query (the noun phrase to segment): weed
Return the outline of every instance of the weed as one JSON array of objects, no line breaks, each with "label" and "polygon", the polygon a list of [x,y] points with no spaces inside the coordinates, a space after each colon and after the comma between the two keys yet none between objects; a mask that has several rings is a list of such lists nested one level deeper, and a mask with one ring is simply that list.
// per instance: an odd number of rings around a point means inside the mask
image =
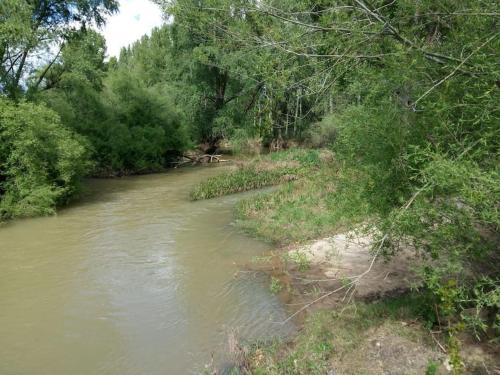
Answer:
[{"label": "weed", "polygon": [[436,375],[438,370],[439,365],[440,364],[436,362],[431,360],[432,361],[429,361],[426,371],[426,375]]},{"label": "weed", "polygon": [[[390,328],[404,336],[409,330],[416,336],[416,340],[424,339],[425,330],[418,331],[414,328],[404,328],[399,321],[419,318],[419,306],[423,303],[418,297],[404,296],[370,304],[359,303],[355,313],[342,314],[331,311],[318,311],[309,315],[303,328],[292,344],[284,346],[278,342],[256,345],[251,348],[249,359],[252,374],[286,375],[325,374],[330,371],[332,362],[341,363],[344,357],[356,351],[366,339],[366,332],[372,327],[380,326],[383,322],[387,322]],[[344,363],[357,373],[362,373],[363,367],[356,368],[356,364]]]},{"label": "weed", "polygon": [[283,286],[279,279],[274,277],[271,277],[270,287],[269,288],[272,294],[278,294],[283,288]]},{"label": "weed", "polygon": [[296,264],[300,272],[304,272],[308,270],[309,269],[311,264],[310,261],[305,253],[300,251],[292,251],[294,252],[289,252],[285,254],[285,257],[289,260]]}]

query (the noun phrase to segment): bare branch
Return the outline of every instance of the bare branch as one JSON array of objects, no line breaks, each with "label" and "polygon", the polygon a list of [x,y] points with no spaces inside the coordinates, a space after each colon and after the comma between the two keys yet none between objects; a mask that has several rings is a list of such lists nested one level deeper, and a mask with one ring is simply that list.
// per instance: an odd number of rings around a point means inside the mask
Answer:
[{"label": "bare branch", "polygon": [[40,75],[34,87],[37,89],[45,77],[46,75],[52,67],[53,65],[60,55],[63,48],[64,44],[61,44],[60,48],[59,48],[58,52],[48,65],[46,66],[44,70]]}]

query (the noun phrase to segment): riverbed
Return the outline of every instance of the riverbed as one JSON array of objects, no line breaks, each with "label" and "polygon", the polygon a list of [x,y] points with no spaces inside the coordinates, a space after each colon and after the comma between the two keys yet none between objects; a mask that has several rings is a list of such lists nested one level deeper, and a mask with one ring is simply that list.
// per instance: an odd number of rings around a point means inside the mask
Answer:
[{"label": "riverbed", "polygon": [[239,272],[240,266],[269,250],[269,245],[241,234],[234,225],[233,208],[240,195],[205,201],[191,202],[188,198],[190,188],[199,181],[221,172],[226,166],[177,169],[161,174],[86,182],[86,192],[80,200],[54,216],[16,221],[0,227],[0,374],[121,374],[163,374],[172,375],[201,373],[213,354],[217,363],[224,363],[228,332],[234,332],[243,340],[265,339],[289,334],[294,327],[276,324],[287,316],[277,297],[270,293],[268,282],[257,275]]}]

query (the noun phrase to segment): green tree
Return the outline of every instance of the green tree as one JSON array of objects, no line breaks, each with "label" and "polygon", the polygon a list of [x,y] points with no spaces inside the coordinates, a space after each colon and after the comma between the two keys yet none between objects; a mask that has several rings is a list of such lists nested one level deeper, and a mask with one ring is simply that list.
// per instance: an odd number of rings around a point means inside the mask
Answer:
[{"label": "green tree", "polygon": [[[169,16],[173,16],[175,21],[171,27],[171,34],[173,41],[173,50],[172,57],[179,67],[178,75],[196,90],[199,102],[198,109],[194,114],[195,120],[193,126],[196,130],[199,141],[207,143],[207,152],[214,152],[219,141],[223,138],[233,129],[246,120],[242,117],[243,109],[252,91],[259,90],[262,85],[250,77],[246,69],[252,62],[244,59],[239,45],[228,36],[231,30],[239,28],[245,23],[244,14],[238,7],[244,3],[224,0],[213,0],[198,4],[185,0],[172,1],[159,1]],[[212,8],[227,10],[215,14],[204,10]],[[234,6],[234,11],[227,8]]]},{"label": "green tree", "polygon": [[[64,124],[70,127],[88,139],[96,162],[96,173],[104,175],[152,171],[166,167],[172,156],[182,151],[188,143],[187,133],[179,115],[174,108],[172,96],[169,88],[162,83],[160,77],[162,67],[142,64],[149,59],[142,53],[149,53],[149,49],[141,47],[150,40],[146,37],[129,49],[125,49],[120,60],[110,64],[104,63],[105,45],[103,37],[94,31],[84,30],[74,35],[63,47],[59,61],[53,64],[49,72],[45,75],[42,83],[33,89],[33,95],[42,100],[59,113]],[[154,50],[161,56],[164,51]]]},{"label": "green tree", "polygon": [[[104,23],[104,17],[118,9],[118,3],[114,0],[100,0],[96,1],[84,0],[73,2],[58,0],[7,0],[2,3],[2,11],[0,31],[2,32],[0,52],[2,59],[1,89],[13,98],[18,98],[23,90],[22,80],[26,78],[27,73],[35,63],[32,57],[36,54],[45,54],[49,59],[48,68],[58,57],[58,53],[49,58],[53,54],[49,51],[55,48],[61,48],[74,31],[95,24],[99,26]],[[40,80],[47,73],[49,68],[41,73]]]},{"label": "green tree", "polygon": [[100,141],[107,143],[101,147],[110,147],[111,149],[100,154],[112,158],[108,161],[113,169],[128,171],[144,172],[163,168],[189,144],[187,131],[177,111],[173,106],[168,87],[160,84],[147,88],[140,77],[126,67],[119,67],[115,70],[111,71],[106,81],[105,97],[106,105],[109,110],[113,109],[113,114],[105,128],[107,136]]},{"label": "green tree", "polygon": [[16,104],[4,98],[0,98],[0,220],[14,217],[40,215],[52,213],[57,205],[65,202],[78,188],[79,180],[87,171],[90,166],[85,146],[85,141],[63,126],[58,118],[57,114],[43,106],[23,102]]}]

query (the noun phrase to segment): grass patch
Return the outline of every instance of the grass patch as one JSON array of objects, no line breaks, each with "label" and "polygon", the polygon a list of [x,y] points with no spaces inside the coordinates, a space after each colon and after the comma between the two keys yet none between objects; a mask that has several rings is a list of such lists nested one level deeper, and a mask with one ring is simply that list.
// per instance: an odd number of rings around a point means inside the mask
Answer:
[{"label": "grass patch", "polygon": [[285,252],[283,255],[285,262],[286,262],[290,261],[296,265],[299,272],[303,272],[307,271],[310,267],[311,266],[310,261],[307,257],[305,253],[299,251],[296,251],[292,252]]},{"label": "grass patch", "polygon": [[247,191],[275,185],[303,177],[312,169],[319,168],[322,162],[320,151],[316,150],[293,149],[260,157],[249,162],[241,163],[235,170],[207,179],[196,186],[190,194],[191,200],[209,199],[235,193]]},{"label": "grass patch", "polygon": [[237,205],[236,210],[240,225],[243,229],[252,234],[277,244],[286,244],[305,241],[329,235],[343,227],[352,225],[369,217],[369,207],[364,195],[364,190],[355,183],[359,177],[352,173],[341,171],[331,163],[326,163],[319,168],[309,169],[306,177],[294,182],[286,183],[275,191],[240,201]]},{"label": "grass patch", "polygon": [[271,280],[269,288],[272,294],[277,294],[283,289],[283,285],[278,278],[272,277],[271,276]]},{"label": "grass patch", "polygon": [[[338,363],[344,356],[349,355],[358,350],[362,342],[366,340],[366,333],[370,328],[386,324],[396,335],[407,336],[415,342],[421,342],[424,347],[431,342],[423,330],[401,326],[401,320],[413,320],[421,317],[422,302],[418,297],[404,296],[371,304],[358,304],[355,310],[351,310],[340,313],[333,311],[319,311],[309,316],[301,332],[292,343],[288,345],[275,341],[270,343],[254,345],[251,349],[249,359],[251,374],[262,375],[327,374],[332,367],[332,362]],[[352,373],[360,373],[353,364]]]},{"label": "grass patch", "polygon": [[272,192],[268,192],[242,200],[236,205],[236,214],[239,226],[251,234],[280,245],[301,242],[331,234],[345,227],[351,226],[369,217],[371,211],[366,195],[366,178],[358,172],[340,169],[330,152],[323,150],[292,149],[285,151],[266,155],[242,164],[235,170],[208,179],[197,185],[191,193],[192,200],[206,199],[280,184],[279,188]]},{"label": "grass patch", "polygon": [[191,193],[190,196],[192,200],[197,200],[208,199],[245,191],[261,188],[274,185],[281,183],[283,176],[295,172],[295,168],[284,168],[272,170],[259,170],[256,165],[249,165],[235,171],[224,173],[218,176],[212,177],[197,185]]}]

